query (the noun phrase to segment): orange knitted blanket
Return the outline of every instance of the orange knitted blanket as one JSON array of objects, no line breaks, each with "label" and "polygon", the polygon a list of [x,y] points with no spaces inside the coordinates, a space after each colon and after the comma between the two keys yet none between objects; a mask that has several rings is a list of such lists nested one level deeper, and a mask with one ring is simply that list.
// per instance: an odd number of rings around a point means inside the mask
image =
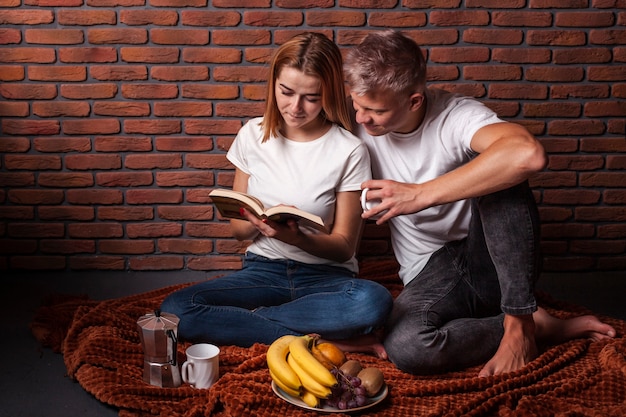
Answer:
[{"label": "orange knitted blanket", "polygon": [[[154,310],[168,293],[189,284],[183,284],[118,299],[95,301],[82,297],[56,298],[40,308],[31,326],[34,335],[45,345],[63,354],[69,376],[100,401],[118,408],[120,417],[144,417],[257,416],[262,417],[319,415],[284,401],[272,392],[266,362],[267,345],[258,344],[248,348],[221,345],[220,364],[220,380],[209,390],[196,390],[184,384],[177,388],[162,388],[149,385],[143,381],[143,353],[136,325],[139,317]],[[389,391],[388,397],[379,404],[359,413],[363,416],[608,416],[623,417],[626,413],[626,322],[608,317],[601,317],[618,330],[618,338],[607,341],[576,340],[549,348],[525,368],[511,374],[486,378],[476,378],[479,367],[458,372],[426,377],[409,375],[398,370],[390,363],[368,355],[347,353],[349,357],[382,369]],[[381,282],[396,296],[401,288],[394,262],[386,260],[362,264],[361,276]],[[559,302],[544,296],[540,303],[553,315],[563,318],[589,313],[583,308]],[[184,359],[185,344],[180,344],[178,353],[181,364]]]}]

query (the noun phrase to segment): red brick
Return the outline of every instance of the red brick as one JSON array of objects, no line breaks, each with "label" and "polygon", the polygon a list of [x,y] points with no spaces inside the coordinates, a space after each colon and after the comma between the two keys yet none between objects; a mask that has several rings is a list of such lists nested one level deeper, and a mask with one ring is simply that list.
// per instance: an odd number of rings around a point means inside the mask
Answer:
[{"label": "red brick", "polygon": [[165,169],[182,168],[182,156],[179,154],[137,154],[135,155],[128,155],[125,159],[125,168],[132,169]]},{"label": "red brick", "polygon": [[467,8],[471,7],[492,8],[523,8],[526,3],[524,0],[466,0],[465,4]]},{"label": "red brick", "polygon": [[67,202],[71,204],[90,205],[104,205],[123,204],[123,193],[119,190],[84,189],[74,189],[70,190],[67,190]]},{"label": "red brick", "polygon": [[100,172],[96,174],[96,183],[101,186],[106,187],[138,187],[148,185],[152,185],[153,181],[152,174],[148,172]]},{"label": "red brick", "polygon": [[266,86],[258,84],[259,85],[247,85],[243,87],[242,94],[242,98],[249,100],[265,100],[266,96]]},{"label": "red brick", "polygon": [[178,8],[191,7],[206,7],[209,0],[151,0],[150,5],[154,7],[174,7]]},{"label": "red brick", "polygon": [[148,32],[146,29],[132,28],[109,28],[87,29],[87,38],[89,43],[97,45],[98,44],[145,44],[148,40]]},{"label": "red brick", "polygon": [[599,203],[601,194],[597,191],[585,190],[545,190],[543,193],[543,199],[542,203],[546,204],[569,205],[589,205]]},{"label": "red brick", "polygon": [[95,7],[123,7],[144,6],[146,4],[145,0],[87,0],[86,3],[88,6]]},{"label": "red brick", "polygon": [[52,10],[38,10],[34,9],[10,10],[5,9],[0,11],[0,22],[4,25],[31,25],[50,24],[54,22],[54,14]]},{"label": "red brick", "polygon": [[29,108],[28,103],[10,102],[0,102],[0,117],[25,117],[29,115]]},{"label": "red brick", "polygon": [[306,9],[304,8],[328,8],[334,6],[334,0],[275,0],[274,4],[278,7],[283,8]]},{"label": "red brick", "polygon": [[585,187],[623,187],[626,182],[626,172],[622,173],[618,172],[602,172],[586,173],[584,172],[579,174],[579,180],[580,186]]},{"label": "red brick", "polygon": [[105,116],[134,117],[146,116],[150,115],[150,105],[147,103],[138,102],[118,101],[114,102],[106,101],[96,102],[93,105],[93,115]]},{"label": "red brick", "polygon": [[156,172],[156,184],[161,187],[168,187],[179,186],[183,187],[204,186],[211,186],[214,184],[213,173],[202,171],[192,172]]},{"label": "red brick", "polygon": [[33,140],[34,149],[40,152],[62,153],[71,152],[89,152],[91,149],[91,143],[89,138],[74,137],[70,138],[62,137],[64,138],[46,137],[38,137]]},{"label": "red brick", "polygon": [[178,13],[173,10],[150,10],[146,9],[136,10],[130,9],[119,10],[119,22],[131,26],[155,25],[166,26],[173,26],[177,24],[178,20]]},{"label": "red brick", "polygon": [[585,8],[589,5],[587,0],[530,0],[529,5],[532,8]]},{"label": "red brick", "polygon": [[[175,106],[172,106],[171,103],[161,102],[154,103],[153,110],[155,116],[164,117],[208,117],[212,116],[212,108],[210,104],[205,102],[194,102],[184,101],[186,102],[181,102]],[[222,116],[221,114],[217,114],[218,116]]]},{"label": "red brick", "polygon": [[175,270],[182,269],[184,265],[184,261],[182,257],[162,256],[132,258],[129,261],[130,270],[150,271],[161,270]]},{"label": "red brick", "polygon": [[626,207],[577,207],[575,210],[575,216],[576,220],[583,222],[626,222]]},{"label": "red brick", "polygon": [[239,88],[235,85],[203,85],[187,84],[182,86],[182,90],[181,95],[183,98],[202,99],[208,100],[213,99],[221,99],[225,100],[238,98],[239,94]]},{"label": "red brick", "polygon": [[124,258],[119,256],[82,256],[80,257],[72,257],[69,261],[69,267],[73,270],[124,270],[126,262]]},{"label": "red brick", "polygon": [[598,137],[596,138],[582,138],[580,141],[580,150],[583,152],[626,152],[626,142],[623,137],[617,137],[613,138],[609,137]]},{"label": "red brick", "polygon": [[0,49],[0,62],[7,63],[39,63],[43,64],[47,63],[49,64],[55,62],[55,51],[51,48],[42,48],[32,47],[26,48],[18,47],[16,48],[8,48]]},{"label": "red brick", "polygon": [[146,152],[152,150],[152,141],[150,137],[144,136],[131,136],[115,135],[114,137],[108,136],[97,136],[94,141],[94,147],[96,151],[103,152]]},{"label": "red brick", "polygon": [[607,155],[606,158],[606,168],[609,169],[626,169],[626,155]]},{"label": "red brick", "polygon": [[35,184],[35,179],[33,173],[26,173],[22,172],[18,173],[14,173],[0,172],[0,186],[5,187],[11,186],[12,187],[18,187],[31,186]]},{"label": "red brick", "polygon": [[[136,221],[152,220],[154,217],[153,209],[148,207],[130,207],[108,206],[98,208],[98,220]],[[129,235],[128,237],[138,237]]]},{"label": "red brick", "polygon": [[60,48],[58,53],[60,61],[66,63],[98,63],[117,62],[117,51],[111,47],[67,47],[65,48]]},{"label": "red brick", "polygon": [[595,101],[597,102],[589,102],[585,103],[584,108],[584,116],[589,117],[607,117],[611,116],[622,117],[626,117],[626,101],[607,101],[601,102]]},{"label": "red brick", "polygon": [[60,126],[58,121],[25,120],[3,119],[1,124],[3,133],[11,135],[55,135],[60,133]]},{"label": "red brick", "polygon": [[62,124],[63,132],[70,135],[97,134],[114,134],[120,132],[120,122],[116,119],[95,119],[91,120],[65,120]]},{"label": "red brick", "polygon": [[30,143],[29,139],[25,138],[16,137],[12,138],[7,137],[3,137],[0,141],[0,153],[8,153],[13,152],[18,153],[27,152],[30,148]]},{"label": "red brick", "polygon": [[90,68],[90,76],[100,81],[132,81],[147,80],[148,74],[146,66],[136,65],[120,65],[106,66],[92,65]]},{"label": "red brick", "polygon": [[64,192],[61,190],[45,190],[23,189],[14,189],[8,191],[8,200],[14,204],[33,205],[38,205],[45,204],[49,205],[60,204],[64,201]]},{"label": "red brick", "polygon": [[611,51],[607,48],[592,48],[589,47],[585,48],[576,48],[556,50],[553,51],[553,64],[564,65],[583,63],[607,63],[611,61]]},{"label": "red brick", "polygon": [[216,251],[221,254],[244,254],[247,248],[251,242],[249,241],[240,241],[231,239],[229,240],[218,240],[216,244]]},{"label": "red brick", "polygon": [[346,11],[308,11],[306,14],[306,24],[313,27],[324,26],[360,27],[366,24],[366,14],[362,12]]},{"label": "red brick", "polygon": [[548,122],[548,133],[552,135],[596,135],[601,134],[604,130],[604,124],[598,120],[581,120],[559,120]]},{"label": "red brick", "polygon": [[213,250],[213,244],[212,240],[204,239],[158,239],[158,248],[161,253],[169,253],[192,254],[200,255],[201,254],[210,254]]},{"label": "red brick", "polygon": [[241,121],[237,120],[192,120],[194,119],[185,121],[185,133],[194,135],[199,134],[203,135],[232,134],[237,134],[242,125]]},{"label": "red brick", "polygon": [[210,48],[212,47],[200,48],[188,47],[183,49],[182,60],[183,62],[194,63],[240,63],[241,61],[242,54],[241,50],[232,48]]},{"label": "red brick", "polygon": [[38,245],[36,240],[14,239],[0,239],[0,253],[5,254],[19,254],[36,253]]},{"label": "red brick", "polygon": [[98,186],[113,187],[123,187],[146,186],[153,184],[153,178],[151,172],[100,172],[96,174],[96,182]]},{"label": "red brick", "polygon": [[255,29],[233,30],[223,30],[217,29],[212,32],[212,43],[216,45],[265,45],[270,44],[271,40],[270,31],[268,30]]},{"label": "red brick", "polygon": [[178,63],[180,54],[178,49],[173,47],[143,47],[122,47],[120,50],[120,57],[122,61],[133,63],[155,63],[159,64],[164,63]]},{"label": "red brick", "polygon": [[[213,150],[213,140],[209,137],[191,137],[187,136],[177,137],[169,137],[157,137],[155,140],[155,149],[159,151],[197,152],[208,151]],[[190,154],[186,157],[189,158]]]},{"label": "red brick", "polygon": [[98,155],[91,154],[87,155],[69,155],[65,157],[65,164],[67,169],[76,170],[100,170],[117,169],[121,168],[121,159],[120,155],[110,154],[102,154]]},{"label": "red brick", "polygon": [[68,236],[72,238],[117,238],[122,237],[124,232],[121,224],[117,223],[106,223],[100,222],[98,223],[73,223],[68,225]]},{"label": "red brick", "polygon": [[148,223],[131,223],[126,226],[128,238],[145,238],[168,237],[180,236],[182,233],[182,227],[180,223],[166,222],[152,222]]},{"label": "red brick", "polygon": [[62,169],[61,158],[58,156],[38,155],[6,155],[4,162],[6,169],[11,170],[58,170]]},{"label": "red brick", "polygon": [[371,27],[379,27],[383,28],[392,27],[401,28],[405,27],[409,28],[426,26],[427,21],[427,17],[426,13],[412,12],[399,12],[386,11],[382,12],[369,12],[368,25]]},{"label": "red brick", "polygon": [[589,67],[588,72],[588,79],[591,81],[622,81],[626,80],[626,76],[624,74],[624,67],[620,65],[616,66],[595,66]]},{"label": "red brick", "polygon": [[609,85],[595,85],[565,84],[563,85],[555,85],[550,87],[550,96],[555,99],[580,98],[606,98],[610,96]]},{"label": "red brick", "polygon": [[544,103],[527,103],[522,106],[524,117],[546,117],[544,118],[553,117],[579,117],[582,111],[581,104],[577,103],[561,102],[548,102]]},{"label": "red brick", "polygon": [[0,219],[13,221],[18,220],[31,220],[35,218],[35,211],[32,207],[22,206],[24,207],[12,206],[0,206]]},{"label": "red brick", "polygon": [[100,252],[108,254],[132,254],[136,255],[141,254],[149,254],[153,253],[155,249],[155,243],[151,240],[142,240],[135,239],[131,240],[103,240],[98,244]]},{"label": "red brick", "polygon": [[583,12],[557,12],[555,18],[555,25],[559,27],[603,27],[612,26],[615,22],[614,13],[603,11],[595,12],[585,11]]},{"label": "red brick", "polygon": [[552,14],[548,12],[520,11],[495,11],[490,14],[493,26],[498,26],[527,27],[548,27],[552,25]]},{"label": "red brick", "polygon": [[40,206],[38,209],[38,215],[41,220],[65,220],[86,221],[90,221],[95,218],[94,209],[93,207],[81,207],[59,206]]},{"label": "red brick", "polygon": [[500,45],[518,45],[522,43],[524,34],[521,30],[505,29],[493,29],[469,28],[463,31],[463,41],[470,43]]},{"label": "red brick", "polygon": [[212,3],[214,7],[223,8],[266,8],[271,6],[271,0],[213,0]]},{"label": "red brick", "polygon": [[44,223],[21,223],[16,222],[8,224],[7,236],[17,238],[53,238],[55,237],[60,238],[64,236],[64,225],[61,223],[48,222]]},{"label": "red brick", "polygon": [[13,65],[0,65],[0,81],[6,81],[4,82],[15,81],[21,81],[25,79],[25,72],[23,66]]},{"label": "red brick", "polygon": [[95,242],[92,240],[63,240],[59,239],[49,240],[44,239],[40,241],[40,249],[42,253],[71,255],[81,253],[95,253]]},{"label": "red brick", "polygon": [[12,256],[9,263],[11,269],[35,270],[44,271],[48,271],[61,270],[65,268],[65,258],[61,256]]},{"label": "red brick", "polygon": [[542,100],[548,98],[547,90],[547,86],[538,84],[525,84],[502,83],[500,84],[491,84],[488,88],[488,97],[491,99],[525,99]]},{"label": "red brick", "polygon": [[525,70],[525,78],[530,81],[545,82],[581,82],[584,78],[584,69],[580,67],[551,67],[533,66]]},{"label": "red brick", "polygon": [[112,83],[101,83],[99,84],[62,85],[60,92],[62,97],[69,99],[79,100],[96,99],[108,99],[116,96],[118,89],[116,85]]},{"label": "red brick", "polygon": [[215,115],[221,117],[251,117],[262,116],[265,110],[265,103],[217,103],[215,106]]},{"label": "red brick", "polygon": [[62,28],[64,29],[26,29],[24,32],[26,43],[37,44],[66,45],[83,43],[84,39],[83,31],[78,29]]},{"label": "red brick", "polygon": [[81,10],[66,8],[62,8],[57,11],[57,20],[60,25],[67,26],[82,26],[105,25],[116,25],[116,11],[103,9],[99,10]]},{"label": "red brick", "polygon": [[583,171],[597,170],[602,168],[604,165],[604,158],[599,155],[550,155],[548,168],[551,170],[560,170]]},{"label": "red brick", "polygon": [[573,187],[577,185],[577,178],[576,173],[572,172],[541,172],[536,174],[535,174],[529,182],[532,187],[550,188],[569,187]]},{"label": "red brick", "polygon": [[242,265],[241,257],[231,256],[213,256],[211,257],[199,257],[190,258],[187,263],[187,267],[192,270],[237,270],[241,269]]},{"label": "red brick", "polygon": [[611,224],[599,225],[597,228],[597,234],[599,238],[622,238],[626,237],[626,222],[621,224]]},{"label": "red brick", "polygon": [[612,189],[604,191],[602,199],[606,204],[619,205],[626,205],[626,190],[619,190]]},{"label": "red brick", "polygon": [[4,98],[8,99],[27,100],[37,100],[52,99],[57,96],[57,90],[55,86],[50,84],[42,84],[35,83],[31,84],[4,84],[0,85],[0,95]]},{"label": "red brick", "polygon": [[181,13],[181,23],[186,26],[217,27],[230,27],[237,26],[241,21],[241,17],[240,13],[233,11],[205,11],[183,10]]},{"label": "red brick", "polygon": [[250,10],[243,12],[243,24],[250,26],[270,27],[291,26],[300,26],[303,22],[303,15],[299,12],[275,11],[266,11]]},{"label": "red brick", "polygon": [[160,66],[151,68],[150,75],[152,79],[162,81],[205,81],[209,79],[209,72],[207,67],[203,66]]},{"label": "red brick", "polygon": [[188,236],[193,237],[219,237],[223,238],[232,237],[232,233],[229,222],[218,223],[210,222],[212,223],[192,222],[186,224],[185,228],[185,232]]},{"label": "red brick", "polygon": [[566,30],[528,30],[526,33],[526,42],[531,45],[570,46],[582,46],[586,44],[586,35],[584,31]]},{"label": "red brick", "polygon": [[488,12],[482,10],[478,11],[474,10],[463,10],[459,11],[431,11],[429,15],[429,23],[436,26],[484,26],[489,24],[490,17]]},{"label": "red brick", "polygon": [[433,47],[430,51],[430,60],[437,63],[466,63],[489,62],[490,52],[489,48],[483,47]]},{"label": "red brick", "polygon": [[492,48],[492,59],[497,62],[527,64],[531,63],[538,64],[545,64],[550,62],[552,53],[550,49],[538,48]]},{"label": "red brick", "polygon": [[548,239],[568,237],[590,237],[594,235],[595,231],[594,226],[590,224],[584,225],[577,225],[572,223],[558,224],[545,224],[541,226],[541,233],[542,237]]},{"label": "red brick", "polygon": [[181,123],[177,120],[126,120],[124,123],[124,131],[128,134],[156,134],[160,135],[169,134],[176,134],[181,133]]},{"label": "red brick", "polygon": [[172,99],[178,97],[178,87],[174,84],[156,84],[147,83],[143,84],[123,84],[121,90],[122,96],[127,99]]},{"label": "red brick", "polygon": [[195,188],[189,189],[186,193],[186,201],[190,203],[200,203],[205,204],[213,202],[209,196],[211,189],[207,188]]},{"label": "red brick", "polygon": [[186,166],[197,169],[234,169],[233,165],[228,160],[225,155],[216,155],[196,154],[192,154],[187,156],[186,161]]},{"label": "red brick", "polygon": [[87,117],[90,113],[90,108],[89,103],[85,102],[57,101],[59,102],[34,102],[32,105],[32,114],[41,117]]},{"label": "red brick", "polygon": [[150,38],[153,43],[165,45],[207,45],[209,42],[209,31],[205,29],[180,29],[158,28],[150,29]]},{"label": "red brick", "polygon": [[181,190],[173,189],[132,189],[127,191],[126,192],[126,202],[129,204],[179,204],[183,202],[183,194]]},{"label": "red brick", "polygon": [[176,221],[203,221],[214,219],[213,206],[209,205],[203,206],[195,205],[193,206],[160,206],[156,209],[160,219]]}]

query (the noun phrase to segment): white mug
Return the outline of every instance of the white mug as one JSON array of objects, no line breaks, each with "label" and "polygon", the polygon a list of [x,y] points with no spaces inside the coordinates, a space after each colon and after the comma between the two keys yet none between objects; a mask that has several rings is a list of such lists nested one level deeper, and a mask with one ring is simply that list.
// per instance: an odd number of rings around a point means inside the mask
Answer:
[{"label": "white mug", "polygon": [[[361,204],[363,211],[367,211],[370,210],[376,206],[381,203],[381,200],[375,199],[377,200],[366,200],[366,196],[368,191],[369,191],[369,188],[365,188],[362,190],[361,197]],[[373,220],[377,220],[378,219],[383,215],[384,211],[382,212],[369,218],[369,219]]]},{"label": "white mug", "polygon": [[205,343],[195,344],[186,349],[186,354],[187,360],[182,364],[181,371],[182,380],[195,388],[210,388],[217,380],[219,376],[219,357],[220,349],[214,345]]}]

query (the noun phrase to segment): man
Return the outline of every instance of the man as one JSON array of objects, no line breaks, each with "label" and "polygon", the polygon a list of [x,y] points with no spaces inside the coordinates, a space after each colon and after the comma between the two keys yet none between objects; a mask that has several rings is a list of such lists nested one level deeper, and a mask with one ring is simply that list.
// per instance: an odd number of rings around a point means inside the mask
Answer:
[{"label": "man", "polygon": [[404,287],[394,304],[386,329],[381,356],[387,356],[399,369],[416,374],[438,373],[483,364],[480,377],[518,370],[538,355],[537,343],[556,343],[578,337],[601,339],[615,336],[615,329],[590,315],[561,321],[537,306],[534,296],[534,283],[540,274],[539,223],[535,202],[527,184],[528,177],[546,167],[547,159],[541,144],[522,126],[502,121],[495,113],[474,99],[426,88],[426,64],[420,49],[414,41],[397,31],[370,32],[358,46],[348,52],[344,66],[358,125],[356,134],[365,141],[371,154],[374,179],[363,183],[367,201],[380,203],[362,215],[366,219],[379,216],[377,224],[389,222],[393,248],[399,264]]}]

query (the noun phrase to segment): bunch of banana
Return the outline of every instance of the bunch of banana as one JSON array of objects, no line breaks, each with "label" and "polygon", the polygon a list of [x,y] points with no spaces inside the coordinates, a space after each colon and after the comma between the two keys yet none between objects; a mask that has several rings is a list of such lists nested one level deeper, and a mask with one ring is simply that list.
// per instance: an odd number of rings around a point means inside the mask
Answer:
[{"label": "bunch of banana", "polygon": [[271,378],[283,391],[292,396],[301,398],[309,407],[319,407],[321,399],[328,398],[331,394],[331,388],[337,384],[337,379],[319,360],[314,357],[311,351],[311,347],[315,340],[311,335],[297,336],[287,335],[279,338],[270,345],[267,352],[267,362]]}]

